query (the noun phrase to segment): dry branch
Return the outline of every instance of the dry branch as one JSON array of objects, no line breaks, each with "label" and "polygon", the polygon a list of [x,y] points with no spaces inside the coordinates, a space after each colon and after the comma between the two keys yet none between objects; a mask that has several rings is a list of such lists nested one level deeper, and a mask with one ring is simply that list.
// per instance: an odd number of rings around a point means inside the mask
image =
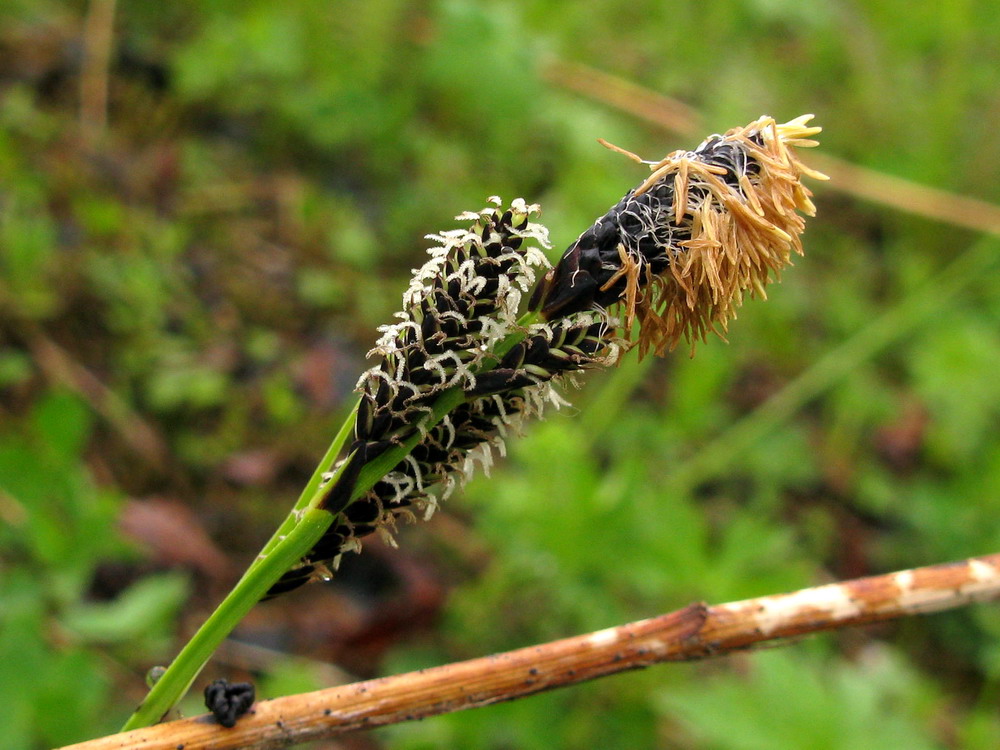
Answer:
[{"label": "dry branch", "polygon": [[85,144],[91,147],[106,129],[110,71],[114,42],[114,25],[116,0],[91,0],[86,17],[83,32],[84,51],[80,81],[80,119],[81,131]]},{"label": "dry branch", "polygon": [[[1000,234],[1000,206],[978,199],[949,192],[853,164],[829,155],[818,154],[810,158],[810,165],[832,178],[827,188],[907,213],[919,215],[949,224],[995,235]],[[581,64],[551,59],[544,70],[545,77],[555,85],[602,103],[671,132],[691,135],[702,131],[701,116],[697,111],[678,101],[624,79]]]},{"label": "dry branch", "polygon": [[692,660],[725,654],[753,645],[811,633],[960,607],[972,602],[1000,598],[1000,553],[956,562],[908,570],[714,606],[698,603],[668,614],[570,638],[477,659],[404,674],[261,702],[231,730],[220,727],[211,716],[194,717],[72,745],[62,750],[105,750],[140,747],[150,750],[216,750],[278,747],[505,701],[660,662]]}]

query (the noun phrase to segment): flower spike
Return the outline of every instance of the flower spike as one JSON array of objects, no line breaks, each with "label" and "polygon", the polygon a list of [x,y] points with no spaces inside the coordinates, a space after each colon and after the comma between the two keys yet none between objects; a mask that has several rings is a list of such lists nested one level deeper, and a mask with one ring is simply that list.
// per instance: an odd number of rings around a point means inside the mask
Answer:
[{"label": "flower spike", "polygon": [[580,310],[623,303],[627,330],[636,319],[640,322],[639,351],[662,354],[686,337],[693,344],[711,332],[723,336],[745,294],[764,296],[764,288],[790,261],[791,252],[801,253],[802,214],[814,215],[809,190],[800,183],[803,175],[825,180],[825,176],[802,165],[792,148],[818,145],[812,138],[821,128],[807,125],[812,115],[805,115],[780,125],[769,117],[709,138],[692,151],[676,151],[653,164],[615,146],[610,148],[650,166],[652,174],[601,217],[574,242],[537,288],[531,304],[549,320]]},{"label": "flower spike", "polygon": [[[565,403],[554,386],[579,370],[613,364],[628,345],[619,332],[639,322],[638,352],[671,350],[683,336],[694,342],[712,332],[722,335],[746,293],[762,297],[766,286],[790,260],[791,252],[801,253],[802,214],[815,212],[801,176],[824,177],[801,164],[792,148],[816,145],[808,114],[781,125],[766,117],[722,135],[711,136],[693,151],[675,151],[659,162],[647,162],[617,146],[610,148],[649,166],[652,174],[580,236],[552,269],[541,250],[549,247],[546,228],[532,221],[540,209],[519,199],[503,210],[500,198],[490,198],[492,206],[456,217],[470,226],[427,236],[436,242],[425,265],[415,271],[395,323],[380,327],[380,338],[369,354],[379,363],[362,375],[357,388],[361,395],[352,442],[322,506],[337,518],[307,555],[269,590],[272,596],[328,574],[345,551],[358,551],[360,538],[377,530],[388,536],[399,518],[430,517],[437,505],[479,465],[488,469],[494,449],[503,453],[505,436],[526,418]],[[363,467],[404,443],[414,448],[367,490],[356,489]],[[544,322],[517,322],[522,298],[545,270],[528,306],[541,312]],[[440,397],[458,391],[462,399],[437,421],[429,420]],[[613,318],[607,310],[618,303],[624,309],[624,322]]]}]

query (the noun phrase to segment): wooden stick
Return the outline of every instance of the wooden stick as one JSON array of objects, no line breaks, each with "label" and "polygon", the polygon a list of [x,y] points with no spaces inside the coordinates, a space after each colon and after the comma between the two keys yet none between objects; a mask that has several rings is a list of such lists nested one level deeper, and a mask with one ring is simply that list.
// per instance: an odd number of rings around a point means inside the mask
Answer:
[{"label": "wooden stick", "polygon": [[[809,164],[831,178],[823,189],[838,191],[903,212],[922,216],[949,224],[995,235],[1000,234],[1000,206],[978,199],[949,192],[853,164],[826,154],[810,154]],[[699,113],[681,102],[621,78],[584,65],[551,58],[543,70],[544,77],[555,85],[582,95],[669,131],[686,135],[695,135],[703,130]]]},{"label": "wooden stick", "polygon": [[83,139],[86,145],[91,146],[102,136],[106,128],[111,61],[114,44],[114,24],[116,0],[90,0],[83,31],[84,50],[80,81],[80,122]]},{"label": "wooden stick", "polygon": [[612,674],[669,661],[691,660],[722,655],[757,644],[833,629],[959,607],[972,602],[1000,598],[1000,553],[963,561],[908,570],[714,606],[697,603],[671,613],[583,635],[490,656],[409,673],[260,702],[231,729],[221,728],[211,716],[194,717],[72,745],[62,750],[105,750],[142,747],[146,750],[217,750],[278,747],[510,700]]},{"label": "wooden stick", "polygon": [[163,471],[168,461],[169,450],[164,440],[154,427],[131,408],[125,400],[48,336],[36,325],[22,321],[28,345],[35,362],[50,381],[73,391],[79,395],[120,434],[125,444],[151,467]]}]

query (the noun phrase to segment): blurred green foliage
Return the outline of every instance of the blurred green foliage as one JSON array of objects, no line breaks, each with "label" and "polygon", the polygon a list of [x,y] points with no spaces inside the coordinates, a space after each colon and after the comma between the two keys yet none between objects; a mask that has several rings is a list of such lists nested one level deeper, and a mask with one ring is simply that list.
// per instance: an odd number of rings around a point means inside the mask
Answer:
[{"label": "blurred green foliage", "polygon": [[[664,132],[552,83],[551,60],[583,63],[679,99],[701,112],[705,136],[768,113],[782,120],[813,111],[824,128],[823,150],[896,176],[1000,204],[999,10],[993,1],[678,2],[424,1],[116,3],[109,67],[88,70],[94,43],[86,32],[103,2],[15,0],[0,6],[0,691],[6,748],[47,747],[111,731],[142,693],[141,673],[177,649],[182,604],[194,622],[212,605],[228,574],[157,553],[155,523],[138,547],[116,531],[124,507],[162,496],[182,501],[238,569],[282,517],[337,425],[378,325],[389,320],[429,234],[493,194],[541,202],[558,252],[642,176],[634,164],[594,145],[599,136],[651,158],[699,139]],[[402,553],[417,556],[449,592],[446,603],[367,657],[344,655],[358,671],[392,671],[478,655],[655,614],[697,599],[720,601],[999,550],[1000,492],[1000,275],[994,262],[975,269],[954,297],[934,294],[941,270],[975,243],[973,232],[863,202],[817,184],[819,218],[808,224],[806,253],[764,303],[746,304],[724,343],[591,377],[575,404],[511,443],[511,457],[448,504],[447,518],[401,531]],[[993,607],[984,606],[699,665],[665,666],[508,704],[384,730],[369,741],[384,747],[993,748],[999,741],[1000,634]],[[823,386],[768,423],[770,404],[826,353],[888,319],[887,340],[847,369],[816,372]],[[257,632],[347,627],[312,592],[259,608]],[[316,685],[316,669],[280,659],[253,671],[267,695]],[[374,584],[360,558],[342,571],[367,602]],[[108,82],[107,125],[98,99],[80,80]],[[333,658],[318,635],[300,650],[315,661]],[[762,424],[749,448],[729,448],[747,424]],[[920,295],[914,315],[891,317],[914,294]]]},{"label": "blurred green foliage", "polygon": [[141,579],[110,600],[97,600],[90,591],[96,568],[103,561],[126,558],[129,552],[113,531],[120,498],[115,492],[99,488],[81,460],[81,452],[91,432],[91,418],[84,404],[64,392],[40,395],[29,413],[15,423],[7,422],[0,443],[0,544],[3,575],[0,579],[0,698],[6,710],[5,743],[10,749],[62,745],[79,739],[82,730],[111,732],[127,711],[119,705],[108,715],[113,686],[106,659],[112,663],[128,652],[153,653],[165,647],[173,622],[188,593],[187,576],[178,572],[159,573]]}]

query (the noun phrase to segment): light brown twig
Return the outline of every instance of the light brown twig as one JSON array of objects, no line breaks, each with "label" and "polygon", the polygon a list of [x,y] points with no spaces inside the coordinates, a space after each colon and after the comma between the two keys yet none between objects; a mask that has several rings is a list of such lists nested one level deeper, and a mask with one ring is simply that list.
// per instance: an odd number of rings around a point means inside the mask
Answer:
[{"label": "light brown twig", "polygon": [[86,17],[83,32],[84,53],[80,81],[80,122],[83,141],[90,146],[103,134],[106,127],[109,84],[109,72],[113,46],[113,34],[116,0],[91,0]]},{"label": "light brown twig", "polygon": [[26,323],[27,343],[35,361],[51,382],[70,389],[85,399],[94,411],[104,417],[124,439],[127,445],[149,465],[157,469],[163,469],[166,464],[169,451],[161,436],[152,426],[137,413],[113,390],[106,385],[93,373],[73,358],[71,354],[57,344],[35,325]]},{"label": "light brown twig", "polygon": [[194,717],[73,745],[62,750],[107,750],[140,747],[149,750],[271,748],[492,704],[662,662],[692,660],[722,655],[757,644],[823,631],[959,607],[972,602],[1000,598],[1000,553],[957,562],[908,570],[714,606],[698,603],[668,614],[570,638],[477,659],[404,674],[261,702],[231,730],[220,727],[211,716]]},{"label": "light brown twig", "polygon": [[[863,167],[823,154],[810,156],[810,165],[832,178],[824,189],[838,191],[906,213],[919,215],[949,224],[996,235],[1000,233],[1000,206],[981,200],[952,193]],[[552,83],[672,132],[689,135],[701,132],[700,116],[697,111],[678,101],[618,77],[584,65],[553,59],[544,67],[544,76]]]}]

